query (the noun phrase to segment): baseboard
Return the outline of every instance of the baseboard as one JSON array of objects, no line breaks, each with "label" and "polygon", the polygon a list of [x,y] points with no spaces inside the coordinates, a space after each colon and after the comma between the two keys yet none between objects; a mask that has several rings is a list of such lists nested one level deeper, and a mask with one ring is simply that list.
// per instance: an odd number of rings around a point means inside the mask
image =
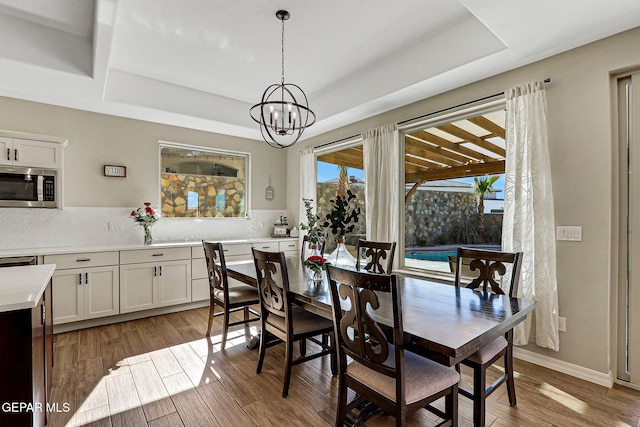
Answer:
[{"label": "baseboard", "polygon": [[527,362],[531,363],[553,370],[593,383],[609,388],[613,387],[613,376],[611,371],[607,374],[553,358],[520,348],[514,346],[514,357]]}]

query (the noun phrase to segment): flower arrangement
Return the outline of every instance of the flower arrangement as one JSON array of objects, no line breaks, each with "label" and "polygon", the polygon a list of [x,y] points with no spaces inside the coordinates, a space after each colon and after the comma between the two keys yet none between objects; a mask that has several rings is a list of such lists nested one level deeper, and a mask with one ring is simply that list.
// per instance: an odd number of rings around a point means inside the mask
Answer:
[{"label": "flower arrangement", "polygon": [[143,227],[145,235],[144,238],[144,244],[151,244],[152,240],[150,229],[151,226],[160,219],[160,215],[152,208],[150,202],[145,202],[143,207],[131,211],[130,215],[134,220],[136,222]]},{"label": "flower arrangement", "polygon": [[344,239],[345,234],[352,232],[359,218],[361,211],[356,202],[356,195],[350,190],[346,190],[346,196],[337,195],[335,199],[330,200],[333,206],[329,213],[328,212],[321,227],[330,229],[332,233],[337,236],[337,239]]},{"label": "flower arrangement", "polygon": [[323,256],[314,255],[306,259],[303,263],[304,266],[314,271],[314,272],[318,272],[326,270],[326,260]]},{"label": "flower arrangement", "polygon": [[303,198],[303,200],[305,207],[307,222],[307,224],[301,223],[299,229],[307,231],[308,241],[312,244],[319,245],[323,239],[323,235],[322,230],[318,222],[320,219],[320,217],[312,212],[313,207],[312,205],[313,199],[309,199]]}]

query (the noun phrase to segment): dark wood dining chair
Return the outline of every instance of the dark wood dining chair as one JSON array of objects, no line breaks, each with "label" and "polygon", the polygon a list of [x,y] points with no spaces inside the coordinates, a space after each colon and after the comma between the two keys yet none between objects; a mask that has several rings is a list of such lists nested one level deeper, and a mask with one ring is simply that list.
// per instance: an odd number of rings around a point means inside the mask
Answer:
[{"label": "dark wood dining chair", "polygon": [[[261,331],[257,372],[261,373],[267,347],[285,342],[285,350],[284,382],[282,396],[287,398],[293,366],[326,355],[330,355],[332,373],[336,373],[336,363],[333,344],[335,342],[332,321],[295,305],[289,287],[289,281],[286,261],[284,253],[266,252],[252,249],[257,278],[261,312]],[[306,354],[306,344],[307,339],[319,345],[321,350],[311,354]],[[296,341],[300,341],[301,355],[294,360],[293,346]],[[313,337],[329,335],[329,340],[319,340]]]},{"label": "dark wood dining chair", "polygon": [[[506,382],[510,406],[516,406],[516,397],[513,368],[513,328],[503,336],[497,338],[460,363],[473,368],[473,392],[460,388],[459,393],[473,400],[473,410],[474,426],[485,426],[486,399],[497,387]],[[489,294],[505,294],[516,298],[519,286],[522,252],[512,253],[482,250],[467,248],[458,248],[455,275],[455,286],[480,290],[486,298]],[[503,359],[504,366],[504,373],[490,385],[486,386],[486,370],[501,358]]]},{"label": "dark wood dining chair", "polygon": [[[405,350],[403,328],[401,295],[397,283],[397,276],[347,270],[329,265],[328,274],[336,334],[336,343],[339,365],[339,388],[335,426],[343,426],[348,411],[367,400],[396,418],[396,426],[404,426],[407,415],[421,408],[429,410],[446,421],[438,425],[457,426],[458,410],[458,383],[461,377],[455,370]],[[392,338],[388,339],[381,327],[381,321],[393,326]],[[445,396],[445,412],[429,404]],[[354,391],[357,396],[351,403],[347,404],[347,389]]]},{"label": "dark wood dining chair", "polygon": [[[303,241],[301,249],[301,260],[303,261],[310,256],[312,252],[311,243],[309,242],[308,235],[303,236]],[[325,234],[322,239],[321,243],[320,243],[317,248],[322,256],[324,253],[325,247],[327,239]]]},{"label": "dark wood dining chair", "polygon": [[[223,315],[223,329],[221,346],[224,350],[226,343],[228,327],[253,322],[259,320],[259,313],[250,308],[250,306],[259,304],[259,297],[256,288],[249,285],[240,284],[229,288],[223,245],[219,243],[202,241],[206,262],[210,288],[210,303],[208,325],[206,336],[210,336],[213,320],[215,316]],[[231,312],[243,310],[243,319],[238,321],[231,321],[230,316]],[[221,307],[221,312],[215,313],[215,306]]]},{"label": "dark wood dining chair", "polygon": [[381,274],[391,274],[392,270],[396,244],[395,242],[376,242],[359,239],[357,243],[356,248],[357,255],[356,268],[360,270],[362,262],[366,264],[362,267],[365,271]]}]

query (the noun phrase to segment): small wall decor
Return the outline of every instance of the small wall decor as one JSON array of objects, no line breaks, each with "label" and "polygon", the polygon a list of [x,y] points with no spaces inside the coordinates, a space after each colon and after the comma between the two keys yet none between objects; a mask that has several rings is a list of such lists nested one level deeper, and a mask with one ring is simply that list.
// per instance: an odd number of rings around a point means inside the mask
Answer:
[{"label": "small wall decor", "polygon": [[265,191],[265,199],[268,200],[273,200],[274,195],[274,191],[272,186],[271,185],[271,177],[269,177],[268,184]]},{"label": "small wall decor", "polygon": [[104,165],[104,176],[113,177],[126,177],[126,166],[106,165]]}]

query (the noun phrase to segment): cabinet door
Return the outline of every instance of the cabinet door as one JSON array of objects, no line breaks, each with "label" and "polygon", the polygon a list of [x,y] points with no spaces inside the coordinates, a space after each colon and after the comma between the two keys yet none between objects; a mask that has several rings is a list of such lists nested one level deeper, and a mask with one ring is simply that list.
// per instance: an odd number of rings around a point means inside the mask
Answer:
[{"label": "cabinet door", "polygon": [[158,306],[165,306],[191,302],[191,260],[183,260],[181,261],[173,261],[158,263]]},{"label": "cabinet door", "polygon": [[17,139],[13,139],[13,146],[14,154],[17,150],[17,155],[14,159],[13,164],[17,166],[24,166],[39,167],[57,169],[61,169],[61,145],[56,143],[40,141]]},{"label": "cabinet door", "polygon": [[85,268],[84,273],[85,281],[83,287],[84,318],[87,319],[107,316],[119,314],[119,306],[120,302],[119,297],[119,281],[118,266],[108,266],[106,267],[101,267]]},{"label": "cabinet door", "polygon": [[9,138],[4,137],[0,137],[0,165],[10,165],[13,163],[13,159],[12,140]]},{"label": "cabinet door", "polygon": [[80,281],[84,282],[83,269],[71,269],[67,270],[59,270],[54,273],[53,278],[53,323],[54,325],[82,320],[83,316],[82,285]]},{"label": "cabinet door", "polygon": [[139,264],[120,265],[120,282],[121,286],[120,293],[120,312],[125,313],[149,309],[157,307],[158,303],[156,280],[157,268],[157,263],[143,263]]}]

